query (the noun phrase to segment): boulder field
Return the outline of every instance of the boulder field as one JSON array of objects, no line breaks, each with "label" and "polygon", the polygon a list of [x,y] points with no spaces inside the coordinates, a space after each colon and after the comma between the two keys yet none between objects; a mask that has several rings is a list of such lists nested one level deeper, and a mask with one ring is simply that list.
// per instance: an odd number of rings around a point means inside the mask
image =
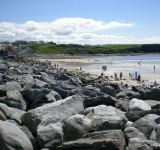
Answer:
[{"label": "boulder field", "polygon": [[160,88],[150,88],[143,86],[130,86],[128,87],[114,83],[112,83],[112,77],[100,76],[96,77],[88,74],[82,71],[69,71],[57,68],[54,67],[46,63],[37,61],[31,58],[9,56],[1,59],[0,68],[0,150],[138,150],[142,149],[147,150],[160,150]]}]

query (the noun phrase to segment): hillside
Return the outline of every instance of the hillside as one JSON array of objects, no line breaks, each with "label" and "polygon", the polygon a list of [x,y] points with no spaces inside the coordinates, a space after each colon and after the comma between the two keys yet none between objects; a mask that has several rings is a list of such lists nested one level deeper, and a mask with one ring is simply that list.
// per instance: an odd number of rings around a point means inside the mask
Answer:
[{"label": "hillside", "polygon": [[52,43],[46,44],[29,44],[30,49],[31,47],[31,51],[32,53],[43,54],[72,54],[70,55],[79,54],[106,54],[123,53],[149,53],[160,52],[160,44],[145,44],[137,45],[139,44],[127,45],[98,45],[94,46],[90,45],[86,45],[70,44],[61,44],[57,45],[54,43]]}]

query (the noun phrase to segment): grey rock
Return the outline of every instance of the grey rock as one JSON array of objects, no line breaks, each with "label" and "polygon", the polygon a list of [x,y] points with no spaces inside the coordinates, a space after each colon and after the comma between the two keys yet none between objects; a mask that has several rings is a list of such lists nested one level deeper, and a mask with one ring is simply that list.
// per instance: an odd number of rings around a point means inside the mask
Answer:
[{"label": "grey rock", "polygon": [[105,93],[114,97],[116,97],[116,92],[114,88],[110,86],[105,85],[105,86],[100,89],[100,91]]},{"label": "grey rock", "polygon": [[122,99],[118,100],[115,104],[115,106],[116,108],[121,110],[122,111],[126,111],[124,112],[128,111],[129,107],[129,100],[127,99]]},{"label": "grey rock", "polygon": [[37,133],[36,132],[37,127],[42,121],[51,116],[58,118],[62,121],[73,115],[78,113],[79,112],[84,110],[83,103],[81,97],[75,95],[75,96],[68,97],[65,99],[61,100],[48,104],[45,105],[37,108],[33,110],[29,111],[22,116],[23,123],[28,127],[33,134]]},{"label": "grey rock", "polygon": [[127,148],[127,150],[159,150],[160,148],[160,144],[157,143],[157,142],[150,140],[146,140],[138,138],[131,138],[129,142],[129,144]]},{"label": "grey rock", "polygon": [[58,80],[67,80],[72,79],[70,77],[65,74],[61,74],[57,79]]},{"label": "grey rock", "polygon": [[137,99],[138,98],[133,98],[129,103],[129,111],[138,111],[151,110],[151,106],[146,103],[145,101]]},{"label": "grey rock", "polygon": [[40,148],[44,148],[45,147],[51,149],[53,149],[62,144],[63,133],[62,130],[62,125],[59,121],[55,120],[52,119],[52,118],[48,118],[45,120],[38,126],[37,131],[37,137],[36,139],[40,147]]},{"label": "grey rock", "polygon": [[92,126],[91,122],[88,118],[83,115],[78,114],[76,115],[75,115],[69,118],[63,122],[63,129],[64,135],[63,142],[64,140],[66,141],[75,140],[79,139],[83,137],[83,134],[88,133],[91,131]]},{"label": "grey rock", "polygon": [[1,104],[0,102],[0,119],[4,120],[9,119],[15,120],[18,124],[22,124],[21,117],[21,116],[26,112],[15,108],[11,108],[4,104]]},{"label": "grey rock", "polygon": [[45,82],[38,79],[35,79],[35,83],[38,88],[49,88],[49,84]]},{"label": "grey rock", "polygon": [[147,140],[147,137],[141,132],[137,129],[133,127],[129,127],[124,130],[124,134],[126,138],[127,142],[129,142],[129,139],[134,138],[138,138]]},{"label": "grey rock", "polygon": [[106,94],[102,95],[104,96],[89,97],[85,97],[84,99],[84,103],[87,109],[87,107],[90,107],[97,106],[102,104],[110,106],[108,105],[112,106],[115,106],[115,103],[119,100],[117,99],[116,98]]},{"label": "grey rock", "polygon": [[159,143],[160,143],[160,124],[159,124],[156,126],[155,127],[152,133],[151,132],[150,140],[153,140]]},{"label": "grey rock", "polygon": [[22,74],[22,71],[20,69],[16,68],[14,68],[14,71],[19,74]]},{"label": "grey rock", "polygon": [[11,81],[13,82],[8,82],[5,84],[7,92],[8,91],[12,91],[16,90],[21,91],[22,89],[21,85],[17,82],[15,81]]},{"label": "grey rock", "polygon": [[125,125],[127,121],[127,120],[123,112],[111,106],[100,105],[96,107],[92,107],[92,111],[86,116],[91,120],[94,132],[95,131],[99,131],[115,129],[122,129]]},{"label": "grey rock", "polygon": [[23,94],[25,98],[26,97],[30,102],[33,102],[37,100],[44,100],[47,98],[45,96],[51,92],[51,90],[47,89],[40,89],[37,88],[33,89],[27,89],[23,90]]},{"label": "grey rock", "polygon": [[53,101],[51,102],[57,101],[62,99],[60,95],[56,92],[52,90],[50,93],[45,96],[46,97],[48,101]]},{"label": "grey rock", "polygon": [[118,99],[123,98],[124,98],[128,97],[124,91],[122,92],[120,92],[116,94],[116,96]]},{"label": "grey rock", "polygon": [[141,98],[146,100],[153,99],[151,100],[156,100],[160,101],[160,89],[158,88],[153,88],[149,91],[147,91],[142,94]]},{"label": "grey rock", "polygon": [[13,150],[17,149],[26,150],[33,150],[33,148],[31,143],[25,133],[22,132],[17,126],[12,123],[7,122],[3,121],[0,121],[0,145],[1,150]]},{"label": "grey rock", "polygon": [[0,97],[6,96],[6,86],[4,85],[0,85]]},{"label": "grey rock", "polygon": [[21,93],[19,91],[15,90],[13,91],[7,91],[7,96],[4,100],[5,104],[9,105],[8,106],[23,110],[25,111],[26,109],[26,104],[23,98]]},{"label": "grey rock", "polygon": [[140,111],[134,111],[126,112],[125,114],[128,119],[129,120],[134,122],[135,121],[149,114],[155,114],[160,115],[160,110],[156,109],[155,110],[153,109],[154,110]]},{"label": "grey rock", "polygon": [[147,115],[142,118],[141,118],[134,122],[132,126],[136,128],[140,131],[149,139],[150,136],[153,130],[156,126],[158,124],[160,124],[160,116],[154,114],[151,114]]},{"label": "grey rock", "polygon": [[110,150],[124,150],[125,148],[125,140],[123,132],[120,130],[107,130],[109,131],[95,132],[87,134],[84,135],[82,139],[77,140],[64,143],[60,146],[56,149],[58,150],[101,150],[105,149]]},{"label": "grey rock", "polygon": [[150,100],[146,100],[145,102],[151,106],[151,109],[160,109],[160,101]]}]

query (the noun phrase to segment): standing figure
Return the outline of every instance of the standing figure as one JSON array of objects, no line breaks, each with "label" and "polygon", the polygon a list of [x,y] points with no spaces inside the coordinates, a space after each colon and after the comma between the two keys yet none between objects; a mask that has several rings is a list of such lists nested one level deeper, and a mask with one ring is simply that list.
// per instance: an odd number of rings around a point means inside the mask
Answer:
[{"label": "standing figure", "polygon": [[121,71],[120,74],[120,80],[121,80],[123,75]]},{"label": "standing figure", "polygon": [[135,80],[137,80],[137,72],[135,72]]}]

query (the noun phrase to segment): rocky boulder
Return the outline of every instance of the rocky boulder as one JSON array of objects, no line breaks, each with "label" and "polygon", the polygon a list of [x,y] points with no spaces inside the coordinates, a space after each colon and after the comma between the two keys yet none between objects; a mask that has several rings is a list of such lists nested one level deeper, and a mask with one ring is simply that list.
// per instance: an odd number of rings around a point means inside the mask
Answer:
[{"label": "rocky boulder", "polygon": [[78,114],[76,115],[75,115],[69,118],[63,122],[63,126],[64,136],[63,140],[67,141],[80,139],[81,138],[83,137],[83,134],[88,133],[91,131],[92,125],[90,120],[86,117],[82,115]]},{"label": "rocky boulder", "polygon": [[150,140],[153,140],[159,143],[160,143],[160,124],[159,124],[156,126],[155,127],[152,133],[151,132]]},{"label": "rocky boulder", "polygon": [[7,91],[7,96],[4,100],[5,104],[9,105],[8,106],[23,110],[25,111],[26,109],[26,104],[23,98],[21,93],[19,91],[15,90],[13,91]]},{"label": "rocky boulder", "polygon": [[128,143],[129,141],[129,139],[134,138],[138,138],[147,140],[146,136],[141,132],[137,129],[133,127],[129,127],[125,129],[124,132],[125,137]]},{"label": "rocky boulder", "polygon": [[147,110],[151,110],[151,106],[146,103],[145,101],[134,98],[129,102],[129,111],[140,111]]},{"label": "rocky boulder", "polygon": [[17,126],[12,123],[3,121],[0,121],[0,146],[1,150],[12,150],[16,149],[27,150],[33,150],[33,149],[32,145],[30,141],[26,135],[26,134],[21,131],[23,130],[20,130]]},{"label": "rocky boulder", "polygon": [[160,109],[160,101],[150,100],[146,100],[145,102],[150,105],[152,109]]},{"label": "rocky boulder", "polygon": [[28,127],[33,134],[37,133],[36,132],[37,126],[44,120],[51,116],[55,118],[59,118],[60,120],[60,122],[64,120],[65,120],[73,115],[78,113],[79,112],[84,110],[83,103],[83,102],[80,96],[75,96],[68,97],[65,99],[61,100],[51,103],[45,105],[37,108],[33,110],[29,111],[22,116],[23,123]]},{"label": "rocky boulder", "polygon": [[100,105],[96,107],[93,107],[88,109],[92,111],[86,116],[91,120],[92,126],[94,131],[100,131],[107,130],[118,129],[122,129],[125,125],[127,121],[126,116],[125,118],[124,112],[120,111],[120,110],[115,108],[111,106]]},{"label": "rocky boulder", "polygon": [[84,103],[86,108],[88,107],[92,107],[97,106],[102,104],[110,106],[115,106],[115,103],[119,100],[117,99],[116,98],[106,94],[102,95],[104,96],[89,97],[85,97],[84,99]]},{"label": "rocky boulder", "polygon": [[58,150],[101,150],[105,149],[110,150],[124,150],[125,148],[125,140],[123,132],[120,130],[107,130],[109,131],[96,132],[85,134],[82,139],[77,140],[64,143],[60,146],[56,149]]},{"label": "rocky boulder", "polygon": [[160,124],[160,116],[154,114],[150,114],[148,115],[147,115],[139,119],[133,123],[132,127],[134,127],[138,129],[140,131],[149,139],[150,136],[154,128],[159,124]]},{"label": "rocky boulder", "polygon": [[51,102],[57,101],[62,99],[60,95],[56,92],[52,90],[50,93],[45,96],[47,99],[47,101],[53,101]]},{"label": "rocky boulder", "polygon": [[5,84],[7,92],[8,91],[12,91],[16,90],[21,91],[22,89],[21,85],[17,82],[15,81],[11,81],[13,82],[8,82]]},{"label": "rocky boulder", "polygon": [[22,124],[21,117],[21,116],[26,112],[15,108],[11,108],[4,104],[1,104],[0,102],[0,120],[5,120],[9,119],[14,120],[19,124]]},{"label": "rocky boulder", "polygon": [[156,142],[151,140],[147,140],[138,138],[131,138],[129,142],[129,144],[127,148],[127,150],[159,150],[160,148],[160,144],[159,144]]},{"label": "rocky boulder", "polygon": [[106,86],[102,87],[100,91],[107,94],[112,96],[115,97],[116,97],[116,92],[114,88],[110,86],[104,85]]},{"label": "rocky boulder", "polygon": [[148,100],[149,99],[156,100],[160,101],[160,89],[158,88],[152,88],[151,90],[143,93],[142,98],[143,99]]}]

